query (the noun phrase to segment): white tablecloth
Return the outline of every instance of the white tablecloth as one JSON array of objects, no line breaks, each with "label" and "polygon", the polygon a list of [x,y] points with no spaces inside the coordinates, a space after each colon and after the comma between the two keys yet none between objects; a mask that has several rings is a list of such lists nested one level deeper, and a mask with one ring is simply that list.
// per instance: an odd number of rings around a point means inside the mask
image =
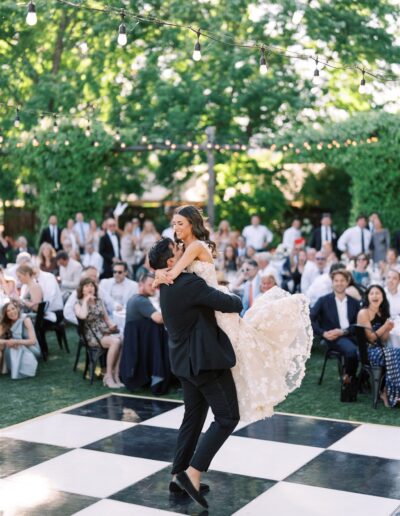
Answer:
[{"label": "white tablecloth", "polygon": [[113,311],[112,318],[113,322],[117,325],[121,333],[123,334],[125,325],[126,317],[126,312],[127,311],[124,310],[120,311]]}]

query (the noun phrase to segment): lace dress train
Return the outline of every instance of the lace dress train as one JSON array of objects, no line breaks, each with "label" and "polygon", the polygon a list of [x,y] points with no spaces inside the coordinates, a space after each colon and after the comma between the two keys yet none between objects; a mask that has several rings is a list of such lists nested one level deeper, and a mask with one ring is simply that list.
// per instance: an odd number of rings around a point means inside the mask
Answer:
[{"label": "lace dress train", "polygon": [[[237,391],[241,421],[253,422],[272,415],[274,406],[283,401],[288,394],[300,386],[305,373],[305,364],[310,355],[313,337],[308,302],[305,296],[301,294],[291,295],[276,286],[258,297],[242,319],[236,314],[216,313],[217,323],[230,339],[236,355],[237,362],[232,371]],[[200,276],[211,286],[227,292],[226,288],[218,285],[214,264],[195,260],[188,269]]]}]

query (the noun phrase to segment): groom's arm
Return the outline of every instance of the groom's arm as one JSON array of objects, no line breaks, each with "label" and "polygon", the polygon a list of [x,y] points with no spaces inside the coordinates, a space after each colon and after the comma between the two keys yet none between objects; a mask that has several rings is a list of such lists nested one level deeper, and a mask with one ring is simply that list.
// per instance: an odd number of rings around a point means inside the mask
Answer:
[{"label": "groom's arm", "polygon": [[214,310],[227,313],[240,313],[243,308],[242,303],[239,297],[233,294],[226,294],[212,287],[208,286],[206,282],[200,277],[193,275],[187,275],[187,295],[188,301],[191,305],[204,306],[211,308]]}]

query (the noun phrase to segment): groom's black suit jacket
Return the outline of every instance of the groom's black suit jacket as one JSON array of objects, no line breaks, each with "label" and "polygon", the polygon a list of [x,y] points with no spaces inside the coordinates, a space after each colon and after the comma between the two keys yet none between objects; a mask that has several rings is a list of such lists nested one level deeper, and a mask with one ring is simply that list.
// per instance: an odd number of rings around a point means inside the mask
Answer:
[{"label": "groom's black suit jacket", "polygon": [[169,344],[171,368],[176,376],[186,377],[197,375],[203,371],[226,369],[233,367],[237,361],[230,341],[225,333],[217,326],[214,310],[229,313],[240,313],[242,309],[242,303],[239,297],[223,293],[207,285],[203,279],[191,273],[183,273],[175,279],[172,285],[160,285],[160,302],[163,319],[169,335]]}]

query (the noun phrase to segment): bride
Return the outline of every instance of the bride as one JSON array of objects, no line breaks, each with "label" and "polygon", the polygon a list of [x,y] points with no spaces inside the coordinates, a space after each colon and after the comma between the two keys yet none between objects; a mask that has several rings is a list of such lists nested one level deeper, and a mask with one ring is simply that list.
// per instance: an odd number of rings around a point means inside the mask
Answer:
[{"label": "bride", "polygon": [[[252,306],[241,319],[238,314],[215,312],[218,325],[230,339],[236,355],[236,364],[232,370],[238,397],[240,416],[242,421],[253,422],[272,415],[274,407],[285,399],[288,394],[300,386],[305,373],[305,364],[310,355],[313,336],[309,316],[308,302],[302,294],[291,295],[276,286],[255,299]],[[209,238],[209,232],[198,209],[193,206],[184,206],[177,209],[172,221],[176,239],[184,251],[181,257],[172,269],[156,270],[156,282],[171,284],[178,275],[185,270],[195,273],[204,279],[208,285],[224,291],[228,290],[218,285],[214,261],[216,245]]]}]

